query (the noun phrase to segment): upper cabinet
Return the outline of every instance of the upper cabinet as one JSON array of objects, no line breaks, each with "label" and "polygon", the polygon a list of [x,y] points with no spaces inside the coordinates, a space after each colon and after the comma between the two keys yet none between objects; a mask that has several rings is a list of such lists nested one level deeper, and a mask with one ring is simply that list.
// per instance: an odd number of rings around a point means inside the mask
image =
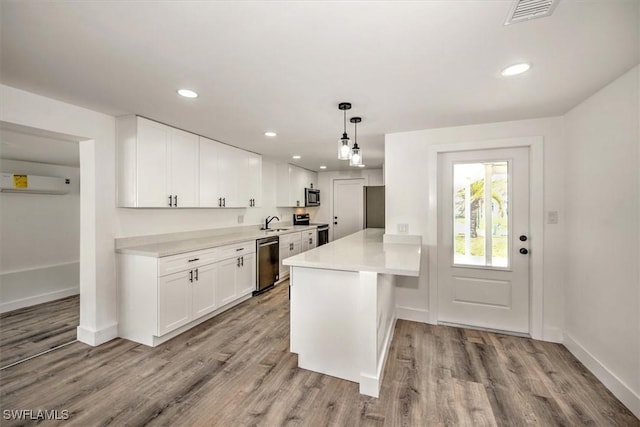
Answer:
[{"label": "upper cabinet", "polygon": [[317,173],[289,164],[278,164],[276,178],[276,205],[279,207],[305,207],[305,188],[316,188],[317,178]]},{"label": "upper cabinet", "polygon": [[200,207],[251,207],[260,206],[261,200],[262,166],[262,156],[249,152],[202,137],[200,137]]},{"label": "upper cabinet", "polygon": [[118,207],[232,207],[236,208],[260,206],[262,179],[262,156],[162,124],[136,116],[126,116],[117,119],[118,175]]},{"label": "upper cabinet", "polygon": [[137,116],[127,116],[117,120],[118,161],[118,207],[195,207],[199,206],[198,195],[198,136],[155,122]]}]

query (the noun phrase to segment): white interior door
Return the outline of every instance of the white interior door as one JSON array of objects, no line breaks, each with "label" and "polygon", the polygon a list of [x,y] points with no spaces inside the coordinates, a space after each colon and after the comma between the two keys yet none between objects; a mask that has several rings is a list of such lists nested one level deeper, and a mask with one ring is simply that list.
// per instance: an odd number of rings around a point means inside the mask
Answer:
[{"label": "white interior door", "polygon": [[438,157],[439,182],[438,203],[438,322],[450,323],[525,334],[529,333],[529,229],[529,159],[527,147],[516,148],[442,153]]},{"label": "white interior door", "polygon": [[334,180],[333,191],[333,212],[334,216],[333,223],[333,239],[336,240],[340,238],[356,232],[363,228],[363,188],[366,181],[362,178],[354,179]]}]

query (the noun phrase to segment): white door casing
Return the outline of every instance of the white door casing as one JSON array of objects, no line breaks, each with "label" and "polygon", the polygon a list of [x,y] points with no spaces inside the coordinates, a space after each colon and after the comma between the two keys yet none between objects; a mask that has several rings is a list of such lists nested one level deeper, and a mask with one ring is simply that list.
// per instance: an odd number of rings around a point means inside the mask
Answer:
[{"label": "white door casing", "polygon": [[529,172],[528,147],[440,153],[439,157],[438,222],[438,322],[526,334],[530,333],[529,262]]},{"label": "white door casing", "polygon": [[427,151],[426,165],[428,177],[428,196],[427,231],[424,241],[426,245],[435,249],[428,252],[428,320],[430,324],[438,324],[438,276],[437,272],[438,260],[437,242],[439,234],[437,217],[438,209],[438,199],[437,194],[439,185],[438,153],[512,147],[529,147],[530,173],[530,236],[529,240],[530,254],[530,336],[535,339],[543,339],[543,256],[542,249],[544,245],[543,220],[544,216],[543,203],[543,169],[544,163],[543,136],[531,136],[529,137],[515,137],[500,139],[438,144],[430,145]]},{"label": "white door casing", "polygon": [[365,178],[358,178],[356,179],[346,179],[334,180],[333,185],[333,240],[352,234],[363,228],[363,189],[365,182]]}]

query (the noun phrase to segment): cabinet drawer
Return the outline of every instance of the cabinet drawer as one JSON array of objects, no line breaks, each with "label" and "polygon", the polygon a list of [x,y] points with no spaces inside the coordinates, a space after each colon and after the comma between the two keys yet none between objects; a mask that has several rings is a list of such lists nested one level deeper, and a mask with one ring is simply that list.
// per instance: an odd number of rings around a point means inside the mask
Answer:
[{"label": "cabinet drawer", "polygon": [[226,259],[251,253],[255,253],[256,249],[256,240],[251,240],[235,244],[223,246],[218,248],[219,252],[219,259]]},{"label": "cabinet drawer", "polygon": [[217,247],[216,248],[202,250],[184,253],[160,258],[158,262],[158,276],[163,276],[202,265],[214,262],[220,259],[220,253]]}]

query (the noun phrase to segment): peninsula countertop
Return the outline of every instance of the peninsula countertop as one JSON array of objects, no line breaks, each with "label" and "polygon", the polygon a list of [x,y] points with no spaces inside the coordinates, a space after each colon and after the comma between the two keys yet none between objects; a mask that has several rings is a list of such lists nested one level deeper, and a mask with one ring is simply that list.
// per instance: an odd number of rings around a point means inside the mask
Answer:
[{"label": "peninsula countertop", "polygon": [[153,257],[164,257],[194,251],[222,246],[230,244],[238,243],[249,240],[257,240],[265,237],[282,235],[318,228],[314,225],[305,226],[291,225],[286,225],[281,228],[281,231],[275,231],[278,227],[273,227],[274,231],[267,232],[259,229],[237,232],[226,234],[214,235],[162,242],[145,244],[127,247],[117,248],[116,253],[146,256]]},{"label": "peninsula countertop", "polygon": [[378,228],[368,228],[316,248],[285,259],[282,264],[289,266],[348,271],[364,271],[418,277],[420,270],[421,245],[417,243],[383,243],[384,229]]}]

